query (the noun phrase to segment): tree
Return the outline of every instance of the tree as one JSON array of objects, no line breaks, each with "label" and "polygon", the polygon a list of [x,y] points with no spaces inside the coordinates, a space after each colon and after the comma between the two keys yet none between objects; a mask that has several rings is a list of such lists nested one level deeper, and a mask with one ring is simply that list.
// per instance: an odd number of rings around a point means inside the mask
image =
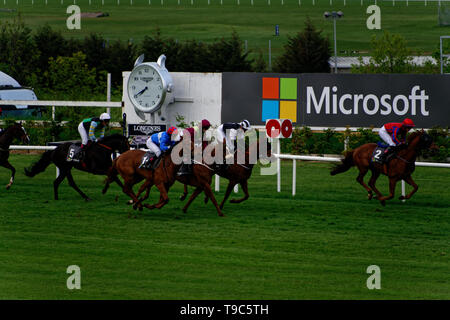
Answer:
[{"label": "tree", "polygon": [[415,66],[412,62],[411,50],[407,48],[406,40],[402,36],[395,34],[391,34],[385,31],[378,39],[374,34],[371,41],[372,52],[370,60],[368,64],[363,64],[361,56],[359,66],[354,65],[352,69],[352,73],[412,73]]},{"label": "tree", "polygon": [[284,53],[276,59],[274,66],[274,72],[291,73],[303,73],[330,72],[330,68],[328,61],[331,55],[331,52],[329,40],[321,35],[322,30],[316,30],[316,29],[308,17],[305,23],[305,27],[303,31],[294,36],[288,36],[288,42],[284,47]]}]

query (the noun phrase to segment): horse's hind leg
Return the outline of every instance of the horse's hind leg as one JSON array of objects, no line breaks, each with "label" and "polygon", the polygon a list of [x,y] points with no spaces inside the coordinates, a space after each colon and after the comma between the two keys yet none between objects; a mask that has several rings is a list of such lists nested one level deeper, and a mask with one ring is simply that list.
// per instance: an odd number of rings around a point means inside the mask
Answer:
[{"label": "horse's hind leg", "polygon": [[6,186],[7,191],[12,185],[13,184],[16,170],[15,169],[8,161],[5,161],[7,162],[0,164],[6,168],[11,170],[11,175],[9,183]]},{"label": "horse's hind leg", "polygon": [[[373,170],[372,169],[372,174],[370,179],[369,181],[369,185],[372,190],[376,193],[377,197],[377,199],[380,199],[382,196],[381,192],[376,188],[376,182],[380,174],[380,172]],[[373,197],[369,197],[369,201],[371,198]]]},{"label": "horse's hind leg", "polygon": [[54,180],[53,184],[54,188],[54,199],[57,200],[58,200],[58,188],[60,184],[65,178],[67,175],[67,171],[59,168],[59,173],[58,177]]},{"label": "horse's hind leg", "polygon": [[418,186],[413,180],[410,174],[405,180],[407,183],[413,187],[413,189],[408,195],[404,196],[403,195],[398,198],[401,200],[406,199],[410,199],[415,192],[417,192],[418,188]]},{"label": "horse's hind leg", "polygon": [[364,177],[368,171],[368,168],[364,167],[359,167],[360,172],[356,179],[364,188],[368,193],[368,198],[371,199],[372,197],[372,190],[366,185],[364,181]]},{"label": "horse's hind leg", "polygon": [[183,193],[180,197],[180,201],[184,201],[186,198],[188,194],[188,191],[187,184],[184,184],[184,189]]},{"label": "horse's hind leg", "polygon": [[231,198],[230,203],[239,203],[244,201],[248,199],[249,197],[248,188],[248,184],[247,179],[240,183],[240,184],[245,195],[243,198],[239,199],[232,199]]},{"label": "horse's hind leg", "polygon": [[78,192],[85,200],[86,201],[90,201],[91,199],[79,189],[75,182],[71,173],[71,171],[68,171],[67,174],[67,178],[70,186]]}]

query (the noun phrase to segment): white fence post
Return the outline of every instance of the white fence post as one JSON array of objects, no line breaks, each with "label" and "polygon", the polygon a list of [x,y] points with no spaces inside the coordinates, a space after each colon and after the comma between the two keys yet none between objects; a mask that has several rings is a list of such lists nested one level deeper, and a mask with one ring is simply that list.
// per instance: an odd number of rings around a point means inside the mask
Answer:
[{"label": "white fence post", "polygon": [[[405,182],[403,179],[401,182],[402,195],[403,197],[406,195],[405,191],[406,193],[405,186]],[[407,200],[403,199],[402,202],[404,202]]]},{"label": "white fence post", "polygon": [[295,196],[296,192],[296,161],[297,160],[293,159],[293,173],[292,190],[292,195]]},{"label": "white fence post", "polygon": [[215,177],[215,191],[218,192],[220,191],[220,176],[216,174]]},{"label": "white fence post", "polygon": [[[279,155],[277,158],[277,192],[281,192],[281,161]],[[277,154],[280,155],[281,155],[280,139],[276,139],[277,147]]]},{"label": "white fence post", "polygon": [[[108,73],[107,78],[107,102],[110,102],[111,100],[111,73]],[[111,108],[109,107],[108,106],[106,111],[110,116],[111,112]]]}]

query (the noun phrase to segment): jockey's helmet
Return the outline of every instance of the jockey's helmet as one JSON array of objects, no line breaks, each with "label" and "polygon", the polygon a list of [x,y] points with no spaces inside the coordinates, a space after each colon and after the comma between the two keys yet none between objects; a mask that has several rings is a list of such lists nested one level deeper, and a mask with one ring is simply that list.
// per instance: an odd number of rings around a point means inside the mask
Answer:
[{"label": "jockey's helmet", "polygon": [[252,129],[251,128],[251,126],[249,121],[248,120],[244,120],[239,124],[246,130]]},{"label": "jockey's helmet", "polygon": [[100,120],[104,121],[105,120],[110,120],[111,118],[109,114],[107,113],[102,113],[100,116]]},{"label": "jockey's helmet", "polygon": [[167,134],[168,134],[170,135],[174,133],[177,129],[176,127],[172,126],[170,127],[169,127],[167,131],[166,130]]},{"label": "jockey's helmet", "polygon": [[402,126],[405,127],[414,127],[415,125],[413,121],[409,118],[405,118],[402,123]]}]

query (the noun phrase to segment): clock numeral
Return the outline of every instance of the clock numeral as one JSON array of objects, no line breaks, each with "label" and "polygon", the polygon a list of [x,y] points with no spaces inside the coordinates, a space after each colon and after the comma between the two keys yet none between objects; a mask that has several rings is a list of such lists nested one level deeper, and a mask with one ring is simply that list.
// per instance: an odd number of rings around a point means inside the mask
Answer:
[{"label": "clock numeral", "polygon": [[136,88],[136,86],[133,85],[132,88],[134,91]]},{"label": "clock numeral", "polygon": [[148,103],[146,103],[145,106],[148,107]]},{"label": "clock numeral", "polygon": [[160,97],[160,95],[157,95],[158,100]]},{"label": "clock numeral", "polygon": [[141,75],[142,75],[142,71],[139,71],[138,74]]},{"label": "clock numeral", "polygon": [[152,105],[155,105],[155,101],[152,101]]},{"label": "clock numeral", "polygon": [[161,90],[162,90],[162,87],[161,86],[157,87]]},{"label": "clock numeral", "polygon": [[134,77],[134,80],[137,81],[140,79],[138,77]]},{"label": "clock numeral", "polygon": [[142,100],[140,100],[139,103],[140,104],[142,105]]},{"label": "clock numeral", "polygon": [[148,73],[150,71],[148,70],[150,69],[146,68],[144,69],[145,73]]}]

